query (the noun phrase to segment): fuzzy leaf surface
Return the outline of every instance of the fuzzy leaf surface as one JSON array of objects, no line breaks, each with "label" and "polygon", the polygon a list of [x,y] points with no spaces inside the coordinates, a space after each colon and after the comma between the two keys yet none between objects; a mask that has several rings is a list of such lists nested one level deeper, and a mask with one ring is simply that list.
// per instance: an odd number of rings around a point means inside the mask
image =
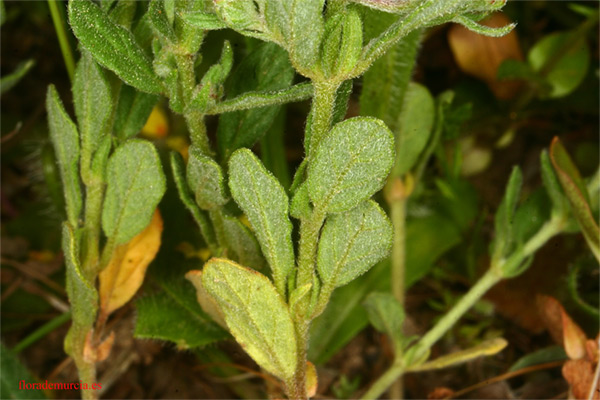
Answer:
[{"label": "fuzzy leaf surface", "polygon": [[63,184],[63,188],[67,211],[68,222],[73,226],[77,226],[82,207],[82,197],[79,176],[79,158],[80,152],[78,131],[74,123],[66,112],[62,103],[54,86],[52,84],[48,89],[46,100],[46,105],[48,116],[50,135],[54,148]]},{"label": "fuzzy leaf surface", "polygon": [[127,83],[142,91],[150,93],[159,93],[163,90],[161,84],[153,71],[151,62],[136,41],[131,32],[117,23],[90,0],[69,1],[69,21],[75,35],[83,47],[88,50],[98,62],[115,73]]},{"label": "fuzzy leaf surface", "polygon": [[145,228],[149,223],[156,208],[166,189],[166,183],[157,151],[152,144],[146,141],[133,139],[120,146],[109,159],[107,170],[107,187],[102,216],[102,226],[105,234],[119,245],[127,242]]},{"label": "fuzzy leaf surface", "polygon": [[297,364],[295,330],[287,305],[267,277],[252,270],[240,266],[228,260],[214,258],[205,265],[202,275],[202,281],[205,288],[217,302],[224,313],[226,322],[232,334],[250,356],[263,368],[270,373],[286,381],[293,377]]},{"label": "fuzzy leaf surface", "polygon": [[368,117],[356,117],[337,124],[322,140],[315,151],[314,158],[308,168],[307,182],[309,195],[315,207],[323,207],[329,212],[335,213],[349,210],[370,197],[382,187],[394,161],[394,147],[392,134],[382,121]]},{"label": "fuzzy leaf surface", "polygon": [[190,146],[189,157],[187,168],[187,181],[189,186],[195,194],[196,202],[201,209],[208,210],[218,208],[226,204],[229,199],[226,190],[223,173],[220,166],[211,158],[203,154],[201,150],[195,146]]},{"label": "fuzzy leaf surface", "polygon": [[403,331],[402,326],[405,316],[402,306],[396,298],[390,292],[374,292],[367,297],[363,304],[366,309],[371,324],[379,331],[386,334],[393,339],[395,344],[399,345],[404,337],[402,334]]},{"label": "fuzzy leaf surface", "polygon": [[267,171],[258,158],[249,149],[240,149],[233,154],[229,163],[229,184],[233,198],[247,216],[257,237],[264,255],[272,269],[275,283],[281,294],[285,293],[285,280],[294,265],[294,255],[291,237],[292,225],[288,216],[288,206],[289,200],[283,188],[273,175]]},{"label": "fuzzy leaf surface", "polygon": [[74,105],[81,136],[81,148],[91,153],[96,150],[103,136],[110,133],[110,128],[108,125],[112,112],[113,106],[111,88],[102,68],[96,63],[88,52],[83,52],[81,60],[79,62],[75,72],[73,88]]},{"label": "fuzzy leaf surface", "polygon": [[114,131],[120,140],[124,140],[135,135],[141,130],[151,113],[158,100],[158,96],[156,95],[141,92],[128,85],[122,85],[115,117]]},{"label": "fuzzy leaf surface", "polygon": [[511,251],[514,239],[512,233],[514,216],[521,191],[522,179],[522,174],[519,168],[514,167],[505,190],[504,196],[495,216],[495,235],[492,254],[494,258],[502,257]]},{"label": "fuzzy leaf surface", "polygon": [[351,210],[344,213],[334,214],[327,219],[320,238],[317,259],[317,268],[324,285],[335,287],[343,286],[364,273],[373,265],[388,254],[392,244],[392,226],[384,212],[374,201],[368,200]]},{"label": "fuzzy leaf surface", "polygon": [[243,265],[255,269],[261,269],[265,264],[265,260],[261,252],[260,246],[254,234],[236,217],[222,213],[222,224],[229,250],[233,251],[235,258]]}]

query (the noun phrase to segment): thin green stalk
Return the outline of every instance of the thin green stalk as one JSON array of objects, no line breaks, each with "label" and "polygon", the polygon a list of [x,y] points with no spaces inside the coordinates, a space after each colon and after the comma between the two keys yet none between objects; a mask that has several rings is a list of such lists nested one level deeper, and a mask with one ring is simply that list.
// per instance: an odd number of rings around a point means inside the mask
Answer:
[{"label": "thin green stalk", "polygon": [[313,82],[314,89],[313,100],[310,113],[308,117],[307,126],[307,131],[305,137],[305,146],[306,156],[309,160],[315,149],[318,144],[328,131],[330,130],[336,97],[337,90],[341,83],[339,82],[324,82]]},{"label": "thin green stalk", "polygon": [[53,331],[67,322],[71,319],[71,312],[66,312],[60,315],[59,315],[40,327],[22,340],[12,349],[15,353],[19,353],[31,345],[44,337],[48,334]]},{"label": "thin green stalk", "polygon": [[254,92],[248,92],[233,98],[225,100],[214,105],[213,107],[206,111],[206,115],[215,115],[230,112],[281,104],[293,102],[297,102],[309,99],[313,93],[313,86],[309,83],[301,83],[278,91]]},{"label": "thin green stalk", "polygon": [[75,69],[75,63],[72,51],[69,42],[62,12],[58,8],[59,0],[49,0],[47,1],[57,36],[61,50],[65,64],[70,80],[73,81]]},{"label": "thin green stalk", "polygon": [[404,369],[403,363],[397,361],[381,376],[377,380],[370,388],[361,398],[362,400],[369,399],[376,399],[380,397],[393,383],[397,381],[398,377],[402,376]]}]

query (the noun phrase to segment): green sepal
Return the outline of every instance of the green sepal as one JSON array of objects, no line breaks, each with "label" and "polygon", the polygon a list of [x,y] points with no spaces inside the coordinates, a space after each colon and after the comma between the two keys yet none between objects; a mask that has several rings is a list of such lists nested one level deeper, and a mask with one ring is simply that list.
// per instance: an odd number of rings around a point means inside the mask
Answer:
[{"label": "green sepal", "polygon": [[136,139],[132,139],[117,148],[108,161],[107,174],[107,188],[102,213],[102,227],[107,237],[118,245],[127,242],[141,231],[149,224],[153,214],[166,189],[166,183],[159,156],[153,145],[147,141]]},{"label": "green sepal", "polygon": [[76,126],[66,112],[62,103],[54,86],[50,85],[47,92],[46,105],[48,116],[50,135],[54,148],[62,180],[68,221],[72,226],[77,227],[79,223],[79,218],[82,208],[82,201],[81,186],[79,176],[79,157],[80,153],[79,140],[79,135]]},{"label": "green sepal", "polygon": [[277,289],[284,295],[286,278],[294,266],[294,254],[291,237],[292,225],[288,216],[288,206],[289,200],[283,188],[273,175],[267,171],[258,158],[249,149],[238,149],[231,157],[229,163],[229,184],[232,196],[247,217],[261,246],[262,251],[271,268]]},{"label": "green sepal", "polygon": [[354,68],[360,56],[362,50],[363,34],[362,22],[360,16],[356,10],[351,9],[342,14],[336,14],[327,21],[320,54],[321,70],[326,77],[346,77]]},{"label": "green sepal", "polygon": [[513,220],[520,194],[522,182],[522,173],[518,167],[514,167],[505,190],[504,196],[495,216],[495,237],[492,246],[492,256],[494,260],[498,260],[510,253],[512,249],[513,239],[512,231],[513,227]]},{"label": "green sepal", "polygon": [[190,106],[197,110],[204,112],[209,108],[213,106],[220,100],[224,93],[223,85],[230,71],[233,64],[233,51],[229,42],[225,41],[219,62],[209,68],[199,84],[194,90]]},{"label": "green sepal", "polygon": [[373,200],[368,200],[353,209],[344,213],[336,214],[329,216],[323,228],[319,242],[317,258],[317,269],[322,282],[328,287],[333,288],[345,285],[366,272],[376,263],[389,254],[392,242],[392,226],[384,211]]},{"label": "green sepal", "polygon": [[136,42],[131,32],[116,23],[90,0],[71,0],[69,4],[69,20],[74,33],[83,47],[87,49],[98,62],[115,73],[127,83],[142,91],[152,93],[159,93],[163,90],[159,80],[153,72],[152,65],[144,52]]},{"label": "green sepal", "polygon": [[166,13],[163,0],[151,0],[148,9],[147,13],[151,25],[154,32],[159,38],[167,43],[174,43],[176,39],[175,33]]},{"label": "green sepal", "polygon": [[[93,59],[89,52],[84,51],[75,71],[73,86],[73,96],[75,112],[77,118],[81,140],[82,153],[86,153],[90,155],[95,151],[103,137],[110,134],[114,104],[113,97],[110,84],[107,79],[103,70]],[[89,169],[89,165],[84,167]]]},{"label": "green sepal", "polygon": [[187,181],[190,188],[195,195],[196,203],[201,209],[208,210],[219,208],[227,203],[229,199],[227,193],[222,169],[213,159],[203,154],[201,150],[196,146],[192,145],[189,149],[189,158],[187,166]]},{"label": "green sepal", "polygon": [[202,283],[207,292],[215,299],[224,314],[227,325],[232,334],[245,350],[263,369],[285,381],[289,381],[293,377],[296,370],[297,362],[295,330],[287,304],[268,278],[255,271],[241,266],[229,260],[213,258],[207,262],[202,273]]},{"label": "green sepal", "polygon": [[317,147],[313,159],[308,167],[307,180],[309,196],[315,207],[321,207],[331,213],[347,211],[369,198],[382,187],[394,161],[394,141],[391,133],[382,121],[368,117],[356,117],[338,123],[321,141]]},{"label": "green sepal", "polygon": [[363,305],[367,311],[368,318],[372,325],[379,331],[386,334],[391,338],[394,345],[395,352],[402,351],[401,347],[405,339],[402,326],[405,318],[405,314],[402,306],[398,300],[390,293],[386,292],[374,292],[369,294],[363,303]]}]

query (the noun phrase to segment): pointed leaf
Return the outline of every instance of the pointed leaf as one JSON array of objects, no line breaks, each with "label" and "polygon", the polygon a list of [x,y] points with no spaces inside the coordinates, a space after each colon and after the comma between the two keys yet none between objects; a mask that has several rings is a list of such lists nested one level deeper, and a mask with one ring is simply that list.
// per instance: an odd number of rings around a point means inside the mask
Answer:
[{"label": "pointed leaf", "polygon": [[134,139],[127,142],[118,148],[109,159],[107,171],[107,186],[102,215],[102,226],[105,233],[110,239],[114,240],[116,245],[126,243],[148,225],[156,208],[166,189],[165,179],[158,154],[152,144],[146,141]]},{"label": "pointed leaf", "polygon": [[399,350],[399,346],[404,338],[402,325],[404,321],[405,314],[401,304],[391,293],[383,292],[372,292],[366,299],[363,304],[367,311],[371,324],[379,331],[388,335],[393,340],[396,351]]},{"label": "pointed leaf", "polygon": [[116,250],[108,266],[99,273],[99,281],[100,306],[104,313],[108,315],[128,302],[136,293],[141,286],[148,266],[155,257],[160,247],[163,222],[160,212],[156,210],[149,225],[129,242]]},{"label": "pointed leaf", "polygon": [[123,141],[137,134],[142,128],[149,117],[154,107],[158,100],[158,96],[156,95],[141,92],[128,85],[122,85],[115,117],[114,130],[118,138]]},{"label": "pointed leaf", "polygon": [[176,40],[175,33],[167,16],[165,9],[163,0],[151,0],[148,9],[147,15],[149,16],[149,20],[153,30],[157,36],[161,39],[171,43]]},{"label": "pointed leaf", "polygon": [[202,310],[212,318],[212,320],[227,330],[224,314],[214,298],[207,292],[202,282],[202,271],[193,270],[186,273],[185,278],[193,284],[196,290],[196,299]]},{"label": "pointed leaf", "polygon": [[391,133],[382,121],[368,117],[356,117],[339,123],[322,139],[317,148],[312,161],[309,165],[307,180],[309,195],[315,207],[321,207],[330,212],[341,212],[349,210],[370,197],[382,187],[394,161],[393,137]]},{"label": "pointed leaf", "polygon": [[323,229],[319,243],[317,262],[317,267],[320,277],[324,284],[333,288],[343,286],[364,273],[372,266],[388,254],[392,244],[392,226],[384,212],[374,201],[368,200],[357,207],[347,212],[333,215],[328,218]]},{"label": "pointed leaf", "polygon": [[495,237],[492,246],[492,255],[496,260],[508,254],[512,249],[512,245],[514,241],[513,234],[513,225],[514,215],[521,191],[522,179],[522,173],[518,167],[514,167],[508,182],[503,199],[495,215]]},{"label": "pointed leaf", "polygon": [[261,269],[265,264],[265,260],[261,252],[259,243],[253,233],[237,218],[223,213],[222,218],[223,229],[226,237],[227,244],[227,248],[233,252],[233,256],[238,260],[240,264],[247,266],[254,269]]},{"label": "pointed leaf", "polygon": [[574,322],[561,306],[561,314],[563,338],[563,343],[566,354],[572,360],[578,360],[584,358],[586,355],[586,345],[587,337],[580,327]]},{"label": "pointed leaf", "polygon": [[17,84],[31,69],[35,64],[35,60],[28,60],[18,64],[14,71],[11,73],[2,77],[0,80],[0,94],[2,94],[9,90]]},{"label": "pointed leaf", "polygon": [[110,134],[111,127],[109,125],[112,114],[113,106],[111,87],[101,67],[93,60],[91,55],[85,50],[76,68],[73,86],[74,105],[81,136],[81,146],[83,151],[89,154],[94,152],[105,135]]},{"label": "pointed leaf", "polygon": [[245,350],[262,368],[285,381],[289,381],[294,375],[297,364],[295,330],[288,308],[283,299],[268,279],[255,271],[240,266],[228,260],[222,259],[212,259],[205,265],[202,275],[202,282],[207,291],[215,298],[225,315],[225,319],[232,334]]},{"label": "pointed leaf", "polygon": [[550,149],[550,157],[560,183],[571,206],[575,218],[580,226],[586,240],[589,246],[596,258],[600,259],[600,229],[590,207],[589,196],[587,189],[580,174],[563,145],[556,136],[552,142]]},{"label": "pointed leaf", "polygon": [[308,187],[305,181],[298,188],[295,192],[292,198],[290,205],[290,215],[295,218],[300,219],[305,219],[309,218],[312,214],[312,207],[310,203],[310,199],[308,193]]},{"label": "pointed leaf", "polygon": [[189,157],[187,168],[187,181],[189,186],[195,194],[196,202],[201,209],[209,210],[218,208],[226,204],[229,199],[227,194],[222,170],[220,166],[211,158],[203,154],[201,150],[196,146],[190,146]]},{"label": "pointed leaf", "polygon": [[98,305],[98,293],[92,284],[84,275],[79,262],[79,250],[77,242],[76,233],[68,223],[64,223],[62,233],[62,247],[64,254],[66,269],[66,289],[71,306],[72,318],[75,325],[90,327],[95,322]]},{"label": "pointed leaf", "polygon": [[82,199],[79,175],[79,156],[80,152],[78,131],[75,125],[64,109],[62,103],[54,86],[50,85],[47,92],[46,103],[51,138],[55,151],[63,184],[63,188],[67,211],[68,221],[73,227],[77,226],[82,207]]},{"label": "pointed leaf", "polygon": [[69,20],[74,33],[83,47],[87,49],[98,62],[114,72],[127,83],[142,91],[152,93],[160,93],[162,89],[161,85],[152,68],[152,64],[131,33],[122,26],[117,24],[96,5],[90,0],[69,1]]},{"label": "pointed leaf", "polygon": [[195,27],[199,28],[203,30],[214,30],[223,29],[227,27],[226,22],[221,21],[217,15],[209,13],[197,11],[195,12],[190,12],[182,14],[183,20]]},{"label": "pointed leaf", "polygon": [[[37,388],[27,389],[19,383],[33,384],[36,380],[18,358],[13,350],[5,347],[4,343],[0,343],[0,367],[2,371],[0,378],[0,397],[4,399],[46,399],[45,391]],[[3,9],[1,14],[4,14]]]},{"label": "pointed leaf", "polygon": [[560,188],[560,184],[554,171],[547,151],[545,149],[540,156],[542,182],[552,203],[553,211],[557,212],[561,215],[566,215],[568,205],[566,203],[566,199]]},{"label": "pointed leaf", "polygon": [[285,294],[285,286],[286,278],[294,265],[294,254],[292,246],[291,234],[292,226],[288,216],[288,198],[283,188],[279,183],[265,168],[255,155],[249,149],[240,149],[233,154],[229,163],[230,187],[233,198],[247,216],[257,237],[264,255],[270,265],[276,285],[281,294]]}]

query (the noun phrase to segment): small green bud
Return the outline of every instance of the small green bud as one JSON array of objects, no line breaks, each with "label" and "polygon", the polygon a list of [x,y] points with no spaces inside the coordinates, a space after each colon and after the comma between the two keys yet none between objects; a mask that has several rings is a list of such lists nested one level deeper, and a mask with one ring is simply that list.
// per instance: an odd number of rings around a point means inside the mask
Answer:
[{"label": "small green bud", "polygon": [[350,73],[354,68],[359,58],[362,48],[363,35],[362,26],[362,22],[358,13],[354,9],[342,14],[335,15],[326,22],[325,33],[321,51],[321,69],[325,77],[344,77]]}]

